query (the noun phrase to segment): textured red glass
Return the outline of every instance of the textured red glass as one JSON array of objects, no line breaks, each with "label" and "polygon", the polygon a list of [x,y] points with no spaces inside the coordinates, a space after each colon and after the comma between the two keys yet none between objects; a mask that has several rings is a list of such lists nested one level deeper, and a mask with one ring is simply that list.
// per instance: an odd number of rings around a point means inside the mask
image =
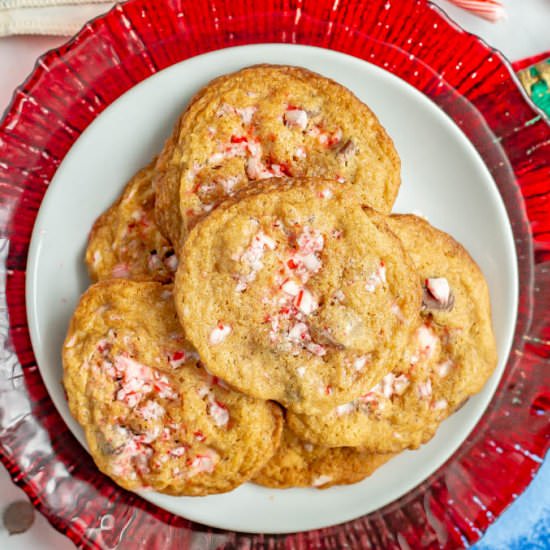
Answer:
[{"label": "textured red glass", "polygon": [[[477,38],[464,32],[426,0],[385,1],[291,0],[278,1],[132,0],[91,22],[67,44],[42,56],[26,82],[18,89],[0,125],[0,275],[6,282],[6,294],[0,296],[0,454],[12,477],[52,524],[83,548],[326,548],[458,548],[475,542],[495,518],[520,494],[535,474],[550,443],[550,167],[550,128],[546,119],[526,100],[507,61]],[[69,431],[50,400],[37,369],[30,342],[25,309],[25,270],[30,236],[41,200],[56,170],[74,141],[98,114],[124,92],[153,73],[191,56],[230,46],[269,42],[283,42],[313,45],[340,51],[374,63],[407,81],[438,104],[470,138],[492,173],[511,219],[519,261],[520,308],[512,352],[499,388],[482,420],[454,456],[421,485],[397,501],[369,515],[340,526],[292,535],[249,535],[211,529],[170,514],[121,489],[100,473]]]}]

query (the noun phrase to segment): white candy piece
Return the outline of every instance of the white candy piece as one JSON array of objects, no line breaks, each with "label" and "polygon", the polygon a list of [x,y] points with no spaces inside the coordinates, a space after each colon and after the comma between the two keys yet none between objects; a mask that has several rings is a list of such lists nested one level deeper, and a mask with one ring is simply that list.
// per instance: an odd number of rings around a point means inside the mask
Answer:
[{"label": "white candy piece", "polygon": [[428,399],[431,397],[432,393],[432,388],[431,381],[432,380],[428,379],[424,382],[419,382],[417,387],[418,391],[418,393],[421,399]]},{"label": "white candy piece", "polygon": [[449,300],[450,296],[450,286],[446,278],[442,277],[437,278],[430,278],[426,279],[426,286],[430,293],[439,303],[443,304],[447,304]]},{"label": "white candy piece", "polygon": [[298,295],[300,291],[301,287],[296,282],[291,280],[287,280],[282,284],[281,289],[287,294],[294,297]]},{"label": "white candy piece", "polygon": [[295,152],[294,156],[299,159],[305,159],[307,156],[307,154],[304,148],[302,147],[297,147],[295,151]]},{"label": "white candy piece", "polygon": [[182,446],[170,450],[170,453],[172,456],[179,457],[183,456],[186,452],[186,448]]},{"label": "white candy piece", "polygon": [[346,403],[336,407],[336,414],[339,416],[346,415],[344,414],[349,414],[354,411],[355,408],[353,403],[349,402],[351,403]]},{"label": "white candy piece", "polygon": [[229,418],[229,413],[226,408],[221,406],[213,399],[212,399],[208,407],[208,412],[217,426],[220,427],[227,425]]},{"label": "white candy piece", "polygon": [[310,291],[304,288],[300,292],[296,297],[295,302],[296,307],[303,313],[306,315],[310,314],[318,308],[318,304],[316,300]]},{"label": "white candy piece", "polygon": [[230,334],[232,330],[230,326],[222,323],[220,323],[211,331],[209,340],[211,344],[215,345],[220,343],[224,341],[229,334]]},{"label": "white candy piece", "polygon": [[325,484],[330,482],[332,480],[332,476],[322,475],[314,479],[312,484],[314,487],[318,487]]},{"label": "white candy piece", "polygon": [[374,273],[369,275],[365,287],[368,292],[375,292],[376,288],[380,285],[386,283],[386,270],[385,266],[382,262]]},{"label": "white candy piece", "polygon": [[308,116],[305,110],[298,109],[290,109],[285,112],[284,117],[284,121],[286,126],[293,126],[298,127],[303,130],[306,128],[308,121]]},{"label": "white candy piece", "polygon": [[419,354],[427,358],[429,358],[433,355],[438,339],[434,332],[430,328],[423,324],[417,331],[417,338],[419,349]]},{"label": "white candy piece", "polygon": [[247,125],[251,123],[253,116],[257,109],[257,107],[253,106],[248,106],[250,107],[240,108],[235,108],[236,113],[240,116],[244,124]]},{"label": "white candy piece", "polygon": [[448,406],[448,404],[446,400],[442,399],[437,401],[432,404],[432,409],[435,410],[443,410],[447,408]]},{"label": "white candy piece", "polygon": [[165,410],[162,406],[155,401],[148,401],[145,405],[141,407],[138,411],[142,417],[146,420],[152,420],[159,419],[164,416]]},{"label": "white candy piece", "polygon": [[445,377],[449,374],[452,369],[454,365],[453,360],[449,359],[441,363],[435,367],[437,372],[440,377]]},{"label": "white candy piece", "polygon": [[308,326],[304,323],[298,322],[291,328],[288,334],[288,339],[294,342],[301,343],[305,338],[309,336],[309,330]]},{"label": "white candy piece", "polygon": [[301,258],[302,262],[308,271],[315,273],[320,269],[322,263],[320,259],[316,255],[315,253],[311,253],[306,255]]}]

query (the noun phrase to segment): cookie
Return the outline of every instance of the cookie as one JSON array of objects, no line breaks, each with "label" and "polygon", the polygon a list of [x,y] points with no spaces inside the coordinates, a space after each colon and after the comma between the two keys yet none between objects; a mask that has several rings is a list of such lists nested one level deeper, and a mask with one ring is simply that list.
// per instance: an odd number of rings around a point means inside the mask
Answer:
[{"label": "cookie", "polygon": [[128,183],[119,199],[97,219],[91,231],[85,258],[89,274],[93,282],[111,278],[122,278],[140,281],[149,281],[168,282],[172,281],[177,265],[177,259],[172,246],[157,228],[154,217],[155,196],[152,184],[155,160],[138,172]]},{"label": "cookie", "polygon": [[373,452],[396,452],[406,448],[416,448],[434,435],[441,421],[458,408],[469,397],[480,391],[494,370],[497,360],[496,347],[492,327],[488,287],[480,269],[462,246],[451,237],[420,218],[410,215],[392,215],[388,221],[389,227],[401,240],[414,262],[424,289],[422,324],[414,334],[402,361],[374,387],[358,399],[338,407],[326,414],[315,416],[288,414],[287,419],[289,427],[301,437],[316,443],[331,446],[362,446]]},{"label": "cookie", "polygon": [[257,484],[273,488],[312,487],[323,489],[336,485],[350,484],[355,483],[369,476],[377,469],[394,456],[390,454],[374,454],[361,449],[350,447],[331,448],[318,446],[300,440],[289,430],[285,427],[281,444],[274,456],[253,480]]},{"label": "cookie", "polygon": [[72,319],[63,349],[64,383],[71,412],[84,429],[90,452],[99,469],[128,491],[146,488],[174,495],[204,495],[228,491],[254,476],[273,455],[279,443],[282,429],[282,413],[276,405],[248,397],[230,389],[201,366],[196,352],[184,337],[174,309],[172,292],[169,286],[154,282],[138,282],[112,279],[95,284],[83,295]]},{"label": "cookie", "polygon": [[225,203],[192,230],[183,248],[175,283],[176,308],[187,334],[209,370],[242,392],[258,398],[275,400],[296,412],[321,412],[359,396],[380,380],[403,353],[411,332],[416,329],[421,305],[421,286],[411,261],[399,241],[386,225],[384,216],[363,206],[351,187],[332,181],[319,179],[285,180],[270,180]]},{"label": "cookie", "polygon": [[257,65],[216,79],[199,92],[179,119],[158,160],[155,184],[157,193],[156,214],[160,229],[180,248],[193,225],[223,200],[237,191],[262,179],[277,177],[325,176],[335,178],[356,188],[364,202],[383,212],[390,212],[400,186],[400,161],[392,141],[372,111],[346,88],[327,78],[302,68],[271,65]]}]

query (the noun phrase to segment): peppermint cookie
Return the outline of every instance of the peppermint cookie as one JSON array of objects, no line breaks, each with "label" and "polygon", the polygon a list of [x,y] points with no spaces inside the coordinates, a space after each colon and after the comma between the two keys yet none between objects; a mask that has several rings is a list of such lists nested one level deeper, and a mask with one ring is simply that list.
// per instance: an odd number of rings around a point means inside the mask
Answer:
[{"label": "peppermint cookie", "polygon": [[373,452],[396,452],[406,448],[416,448],[433,436],[440,422],[460,406],[467,398],[480,391],[494,370],[497,361],[496,348],[492,327],[489,294],[486,282],[478,266],[461,245],[445,233],[436,229],[420,218],[410,215],[392,215],[388,221],[389,228],[399,237],[415,263],[424,291],[422,324],[413,335],[407,351],[391,373],[387,374],[371,390],[352,402],[337,407],[327,414],[315,416],[288,414],[287,419],[289,427],[301,437],[316,443],[331,446],[362,446]]},{"label": "peppermint cookie", "polygon": [[282,443],[273,457],[253,480],[257,484],[273,488],[312,487],[323,489],[336,485],[349,484],[355,483],[369,476],[377,469],[394,456],[390,454],[374,454],[364,450],[350,447],[331,448],[316,446],[300,440],[289,429],[284,429]]},{"label": "peppermint cookie", "polygon": [[270,181],[227,202],[194,228],[182,250],[182,259],[176,275],[175,291],[176,307],[185,331],[209,370],[242,392],[258,398],[275,400],[296,412],[321,412],[359,396],[378,382],[402,356],[411,333],[417,326],[421,304],[421,286],[411,260],[380,214],[362,205],[349,186],[332,181],[317,179],[287,180]]},{"label": "peppermint cookie", "polygon": [[218,78],[205,87],[194,99],[179,120],[158,161],[156,185],[157,196],[156,213],[159,226],[172,242],[182,244],[195,223],[226,198],[262,179],[277,177],[321,176],[334,178],[356,188],[363,202],[383,212],[389,212],[395,200],[400,183],[400,161],[392,141],[371,110],[346,88],[327,78],[299,67],[260,65]]},{"label": "peppermint cookie", "polygon": [[175,313],[171,288],[154,282],[144,283],[114,279],[97,283],[84,294],[74,314],[63,349],[64,383],[71,412],[84,429],[90,452],[99,469],[129,491],[146,488],[174,495],[203,495],[228,491],[254,476],[273,455],[279,443],[282,429],[282,413],[276,405],[254,399],[231,390],[201,367],[196,352],[184,337]]},{"label": "peppermint cookie", "polygon": [[177,259],[172,246],[159,231],[154,220],[154,210],[155,198],[152,182],[154,171],[154,161],[138,172],[128,183],[120,198],[105,212],[96,221],[91,231],[85,258],[90,277],[94,282],[102,279],[119,278],[148,281],[172,282],[177,265]]}]

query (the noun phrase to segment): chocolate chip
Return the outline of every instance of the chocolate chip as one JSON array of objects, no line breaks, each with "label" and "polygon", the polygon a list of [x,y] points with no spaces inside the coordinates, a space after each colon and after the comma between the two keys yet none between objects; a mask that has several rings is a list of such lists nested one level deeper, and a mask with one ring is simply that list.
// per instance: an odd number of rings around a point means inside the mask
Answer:
[{"label": "chocolate chip", "polygon": [[11,503],[4,511],[3,516],[3,522],[4,526],[10,535],[24,533],[31,527],[34,521],[34,509],[29,501],[22,500]]},{"label": "chocolate chip", "polygon": [[422,305],[423,309],[438,311],[450,311],[453,309],[455,300],[454,295],[450,292],[449,299],[445,302],[440,302],[434,298],[427,288],[423,286],[423,294]]}]

